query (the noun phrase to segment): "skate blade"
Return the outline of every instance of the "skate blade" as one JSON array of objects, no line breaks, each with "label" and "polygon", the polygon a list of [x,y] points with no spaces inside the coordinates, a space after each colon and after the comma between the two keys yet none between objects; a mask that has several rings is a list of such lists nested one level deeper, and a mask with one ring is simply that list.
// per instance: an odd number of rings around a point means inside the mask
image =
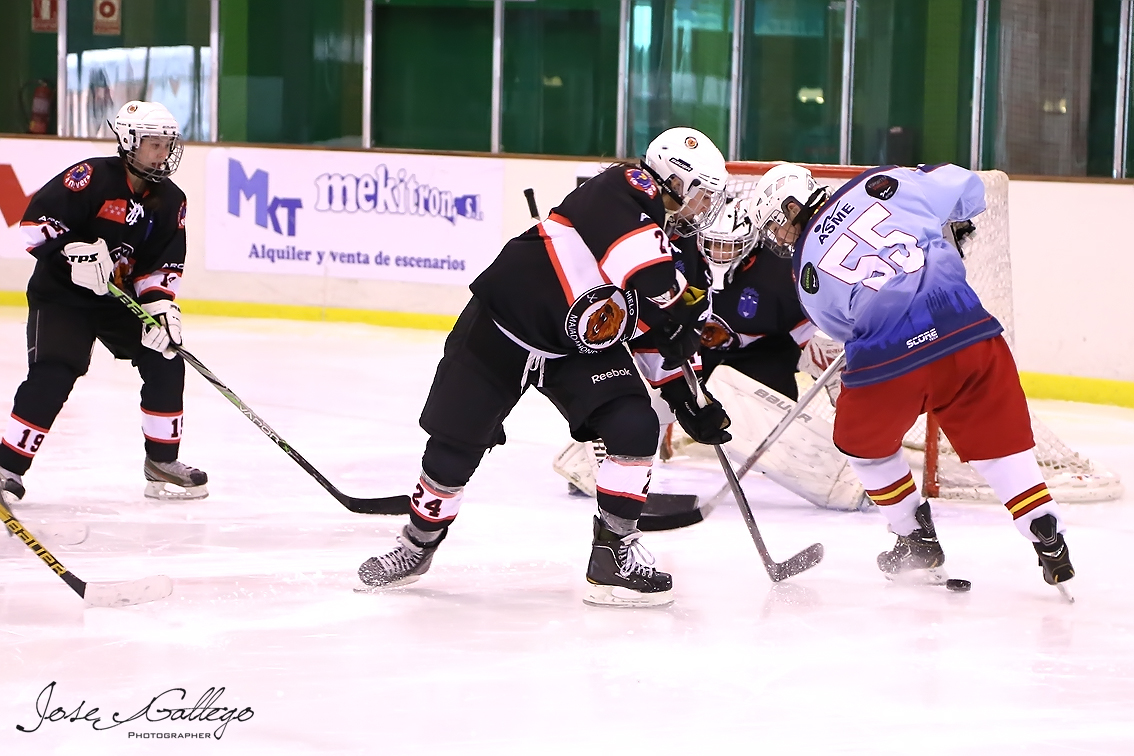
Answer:
[{"label": "skate blade", "polygon": [[182,501],[204,499],[209,495],[206,485],[183,488],[174,484],[163,481],[148,481],[144,493],[145,497],[165,501]]},{"label": "skate blade", "polygon": [[1075,598],[1065,583],[1061,582],[1056,584],[1055,586],[1064,600],[1071,604],[1075,603]]},{"label": "skate blade", "polygon": [[353,592],[361,594],[370,594],[381,593],[393,589],[409,585],[419,580],[421,575],[411,575],[399,580],[386,584],[374,586],[364,584],[354,587]]},{"label": "skate blade", "polygon": [[160,600],[170,595],[173,590],[173,582],[168,576],[156,576],[134,581],[115,583],[86,583],[83,599],[91,606],[112,608],[128,606]]},{"label": "skate blade", "polygon": [[588,583],[588,589],[583,599],[584,603],[591,606],[612,607],[650,607],[665,606],[673,603],[672,590],[653,593],[642,593],[619,586],[600,585]]},{"label": "skate blade", "polygon": [[883,573],[887,579],[896,584],[916,586],[929,585],[936,586],[945,584],[949,578],[948,574],[942,566],[937,568],[918,569],[910,570],[899,573]]}]

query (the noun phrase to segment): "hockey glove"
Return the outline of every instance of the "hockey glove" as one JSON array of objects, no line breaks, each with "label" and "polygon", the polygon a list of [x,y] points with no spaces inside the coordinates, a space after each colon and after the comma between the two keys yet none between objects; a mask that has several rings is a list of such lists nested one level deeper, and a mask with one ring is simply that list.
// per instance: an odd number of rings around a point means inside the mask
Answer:
[{"label": "hockey glove", "polygon": [[733,438],[725,429],[731,425],[731,421],[721,404],[702,386],[702,392],[706,401],[705,406],[700,406],[686,382],[679,378],[662,385],[661,394],[671,408],[684,431],[695,441],[702,444],[712,445],[725,444]]},{"label": "hockey glove", "polygon": [[63,253],[70,265],[72,283],[90,290],[100,297],[109,293],[107,283],[113,271],[113,266],[106,243],[103,239],[97,239],[94,243],[72,242],[64,246]]},{"label": "hockey glove", "polygon": [[966,240],[975,232],[975,226],[971,220],[949,222],[948,226],[954,240],[954,244],[963,257],[964,255],[964,247]]},{"label": "hockey glove", "polygon": [[697,353],[701,340],[701,331],[707,318],[709,301],[703,289],[688,288],[682,295],[680,300],[663,311],[667,316],[667,321],[660,326],[656,345],[658,352],[663,358],[662,368],[667,371],[677,369]]},{"label": "hockey glove", "polygon": [[143,324],[143,330],[141,340],[143,346],[162,353],[167,360],[175,357],[177,353],[174,347],[180,346],[182,342],[180,308],[174,301],[161,299],[153,302],[140,304],[142,308],[161,325],[154,327]]}]

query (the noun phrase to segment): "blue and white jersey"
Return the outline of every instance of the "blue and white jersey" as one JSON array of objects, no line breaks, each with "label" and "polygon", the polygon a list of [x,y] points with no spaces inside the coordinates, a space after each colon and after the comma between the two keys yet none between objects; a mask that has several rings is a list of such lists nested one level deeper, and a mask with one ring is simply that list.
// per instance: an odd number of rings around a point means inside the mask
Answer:
[{"label": "blue and white jersey", "polygon": [[890,166],[869,170],[842,186],[812,218],[797,241],[793,264],[797,290],[804,310],[817,326],[846,345],[847,367],[842,379],[847,386],[869,385],[899,376],[979,341],[991,338],[1003,331],[1001,325],[985,309],[965,278],[965,269],[959,253],[941,234],[946,222],[969,219],[985,210],[984,184],[974,172],[949,164],[911,169]]}]

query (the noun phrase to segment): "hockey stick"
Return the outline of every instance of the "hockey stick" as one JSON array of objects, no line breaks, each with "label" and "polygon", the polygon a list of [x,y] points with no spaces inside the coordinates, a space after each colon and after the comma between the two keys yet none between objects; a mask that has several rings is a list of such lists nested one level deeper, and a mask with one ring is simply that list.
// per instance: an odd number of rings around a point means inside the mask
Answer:
[{"label": "hockey stick", "polygon": [[535,199],[533,188],[527,188],[523,192],[527,201],[528,206],[531,217],[537,222],[541,221],[540,215],[538,211]]},{"label": "hockey stick", "polygon": [[[345,495],[332,484],[313,466],[254,412],[190,352],[180,345],[173,345],[174,349],[244,415],[347,509],[355,513],[396,515],[407,514],[410,508],[409,495],[363,499]],[[112,282],[108,282],[109,291],[148,327],[164,327],[142,308],[140,304]]]},{"label": "hockey stick", "polygon": [[[840,353],[838,357],[832,362],[803,396],[797,401],[795,405],[779,422],[768,435],[736,471],[736,476],[738,480],[748,473],[759,459],[786,430],[791,423],[799,416],[815,397],[826,385],[832,377],[845,363],[845,353]],[[730,485],[725,485],[709,501],[708,506],[714,506],[730,491]]]},{"label": "hockey stick", "polygon": [[[714,444],[713,446],[757,550],[772,582],[779,582],[802,572],[818,564],[823,557],[824,551],[822,544],[815,543],[783,562],[775,562],[766,546],[755,521],[745,494],[740,485],[739,480],[721,444]],[[682,372],[697,402],[703,406],[704,397],[691,364],[687,361],[682,366]]]},{"label": "hockey stick", "polygon": [[173,589],[172,580],[166,576],[153,576],[134,581],[111,583],[89,583],[80,579],[63,566],[15,517],[0,501],[0,519],[8,530],[23,542],[76,593],[90,605],[100,607],[119,607],[144,603],[164,598],[170,595]]}]

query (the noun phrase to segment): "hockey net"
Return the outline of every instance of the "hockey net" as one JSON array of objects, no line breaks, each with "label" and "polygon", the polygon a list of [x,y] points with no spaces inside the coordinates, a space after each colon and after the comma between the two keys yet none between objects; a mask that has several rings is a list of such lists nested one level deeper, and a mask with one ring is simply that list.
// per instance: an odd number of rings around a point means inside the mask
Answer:
[{"label": "hockey net", "polygon": [[[985,185],[987,209],[976,221],[977,229],[965,244],[965,261],[968,279],[984,305],[1002,323],[1007,344],[1013,345],[1014,323],[1009,235],[1008,177],[1001,171],[980,171],[980,176]],[[1068,447],[1032,411],[1031,420],[1036,443],[1035,453],[1049,488],[1056,500],[1069,503],[1112,500],[1122,496],[1123,488],[1119,477]],[[997,501],[994,492],[970,466],[961,462],[948,441],[924,414],[905,437],[904,445],[912,467],[922,472],[924,495],[950,499]],[[760,177],[775,163],[759,162],[732,162],[727,165],[730,173],[729,192],[749,197]],[[859,166],[807,165],[821,183],[836,187],[867,169]],[[833,421],[833,408],[820,396],[811,410],[828,415],[828,420]]]}]

